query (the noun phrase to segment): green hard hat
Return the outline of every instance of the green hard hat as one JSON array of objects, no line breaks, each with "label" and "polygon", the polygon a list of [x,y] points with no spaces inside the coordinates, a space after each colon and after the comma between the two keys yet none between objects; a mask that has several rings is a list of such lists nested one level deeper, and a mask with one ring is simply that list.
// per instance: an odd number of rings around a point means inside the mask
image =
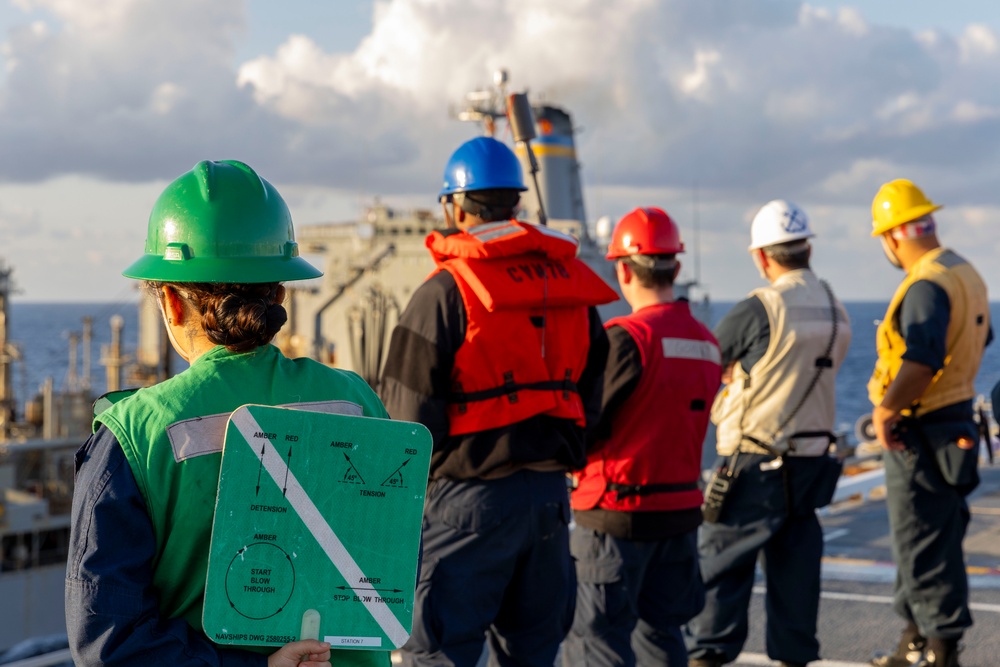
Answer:
[{"label": "green hard hat", "polygon": [[137,279],[170,282],[259,283],[301,280],[322,276],[321,272],[299,256],[290,213],[279,192],[245,163],[228,161],[203,161],[168,185],[156,202],[150,215],[144,255],[122,272],[124,276]]}]

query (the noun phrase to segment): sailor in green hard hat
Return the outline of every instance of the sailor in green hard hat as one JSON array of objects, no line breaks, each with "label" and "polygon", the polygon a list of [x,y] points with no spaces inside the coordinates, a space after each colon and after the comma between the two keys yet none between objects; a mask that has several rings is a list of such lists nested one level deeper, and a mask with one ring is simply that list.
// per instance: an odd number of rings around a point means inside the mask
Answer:
[{"label": "sailor in green hard hat", "polygon": [[172,346],[191,368],[157,385],[142,389],[112,405],[94,419],[94,432],[78,453],[66,587],[66,614],[70,647],[77,664],[207,665],[288,667],[308,665],[388,666],[389,654],[383,651],[332,651],[328,643],[312,640],[243,649],[215,645],[202,629],[202,607],[225,424],[231,411],[246,404],[295,406],[306,402],[325,411],[384,418],[388,415],[375,393],[355,374],[326,367],[310,359],[289,359],[269,343],[287,319],[282,282],[318,277],[322,273],[298,256],[291,216],[279,192],[245,163],[204,161],[169,184],[152,208],[144,254],[123,272],[124,276],[142,280],[158,302]]}]

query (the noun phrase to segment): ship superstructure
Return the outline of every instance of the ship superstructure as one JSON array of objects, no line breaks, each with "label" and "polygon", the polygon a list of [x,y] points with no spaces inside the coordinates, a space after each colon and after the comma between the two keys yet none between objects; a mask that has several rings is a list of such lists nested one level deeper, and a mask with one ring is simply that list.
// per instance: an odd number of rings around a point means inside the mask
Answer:
[{"label": "ship superstructure", "polygon": [[[308,356],[332,365],[356,371],[375,387],[393,326],[416,288],[436,269],[424,243],[428,232],[446,225],[441,215],[430,210],[398,210],[377,202],[363,213],[359,221],[299,226],[296,236],[303,254],[318,258],[326,275],[310,283],[288,286],[286,305],[290,319],[275,341],[289,356]],[[612,286],[616,286],[612,265],[604,259],[604,247],[587,226],[572,119],[565,110],[549,105],[531,106],[534,141],[517,143],[514,149],[522,163],[529,188],[521,197],[522,218],[572,235],[580,240],[580,256]],[[457,119],[479,123],[484,133],[492,136],[509,117],[506,74],[497,73],[495,89],[470,92],[463,107],[452,113]],[[624,301],[601,308],[604,318],[626,313]],[[538,167],[533,174],[532,161]]]}]

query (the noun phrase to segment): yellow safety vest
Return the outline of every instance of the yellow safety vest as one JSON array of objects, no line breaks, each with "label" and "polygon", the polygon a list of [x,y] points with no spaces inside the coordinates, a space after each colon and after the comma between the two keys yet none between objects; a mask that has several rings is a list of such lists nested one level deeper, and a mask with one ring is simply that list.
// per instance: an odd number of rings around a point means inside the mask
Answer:
[{"label": "yellow safety vest", "polygon": [[948,249],[938,248],[923,255],[910,269],[891,300],[884,318],[878,327],[876,339],[878,357],[868,388],[870,400],[876,406],[880,405],[888,388],[898,373],[906,347],[905,340],[899,328],[899,312],[904,298],[910,286],[920,280],[930,281],[944,289],[950,302],[950,316],[947,332],[944,364],[923,394],[907,411],[915,416],[918,411],[925,413],[973,398],[975,394],[974,381],[979,368],[990,326],[987,289],[978,272],[964,259],[950,266],[940,261]]}]

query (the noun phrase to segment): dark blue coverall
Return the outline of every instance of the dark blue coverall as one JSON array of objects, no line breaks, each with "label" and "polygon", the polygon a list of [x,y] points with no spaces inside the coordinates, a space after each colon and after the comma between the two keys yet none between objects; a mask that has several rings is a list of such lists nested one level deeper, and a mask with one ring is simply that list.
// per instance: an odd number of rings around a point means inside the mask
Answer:
[{"label": "dark blue coverall", "polygon": [[[791,496],[793,511],[788,510],[789,493],[782,468],[775,466],[775,456],[741,453],[738,459],[739,475],[734,483],[719,521],[701,525],[698,545],[706,597],[705,609],[685,626],[685,639],[690,658],[731,663],[739,655],[748,636],[748,610],[755,578],[757,560],[760,555],[767,585],[766,609],[767,615],[766,643],[768,656],[787,662],[803,664],[820,659],[816,625],[820,584],[820,564],[823,548],[822,530],[813,507],[804,501],[804,495],[823,473],[822,463],[811,457],[787,457],[784,466],[794,465],[795,492]],[[770,342],[770,323],[763,303],[754,295],[735,305],[714,329],[725,364],[738,360],[747,372],[764,356]]]},{"label": "dark blue coverall", "polygon": [[[417,585],[412,635],[400,654],[407,667],[475,667],[486,643],[491,667],[551,667],[573,619],[576,600],[576,574],[569,552],[570,505],[565,472],[585,465],[584,429],[570,420],[540,414],[512,425],[451,437],[446,409],[452,389],[451,371],[467,327],[465,308],[454,277],[445,270],[428,279],[413,295],[391,337],[380,393],[392,418],[423,422],[435,438],[422,528],[422,561]],[[586,366],[577,384],[590,425],[598,420],[608,340],[596,309],[590,308],[589,329],[576,334],[590,338]]]},{"label": "dark blue coverall", "polygon": [[[972,623],[968,602],[969,592],[962,545],[970,515],[965,497],[978,485],[978,446],[964,451],[954,444],[961,436],[979,442],[978,428],[973,419],[973,407],[970,399],[923,414],[902,424],[900,436],[906,447],[903,451],[884,451],[888,509],[894,556],[898,568],[894,594],[894,609],[901,617],[917,627],[922,636],[928,638],[958,639]],[[950,302],[943,289],[928,281],[917,281],[906,292],[900,311],[900,329],[907,343],[903,359],[922,364],[936,371],[944,367],[946,334],[950,318]],[[992,330],[987,339],[987,345],[992,339]]]}]

